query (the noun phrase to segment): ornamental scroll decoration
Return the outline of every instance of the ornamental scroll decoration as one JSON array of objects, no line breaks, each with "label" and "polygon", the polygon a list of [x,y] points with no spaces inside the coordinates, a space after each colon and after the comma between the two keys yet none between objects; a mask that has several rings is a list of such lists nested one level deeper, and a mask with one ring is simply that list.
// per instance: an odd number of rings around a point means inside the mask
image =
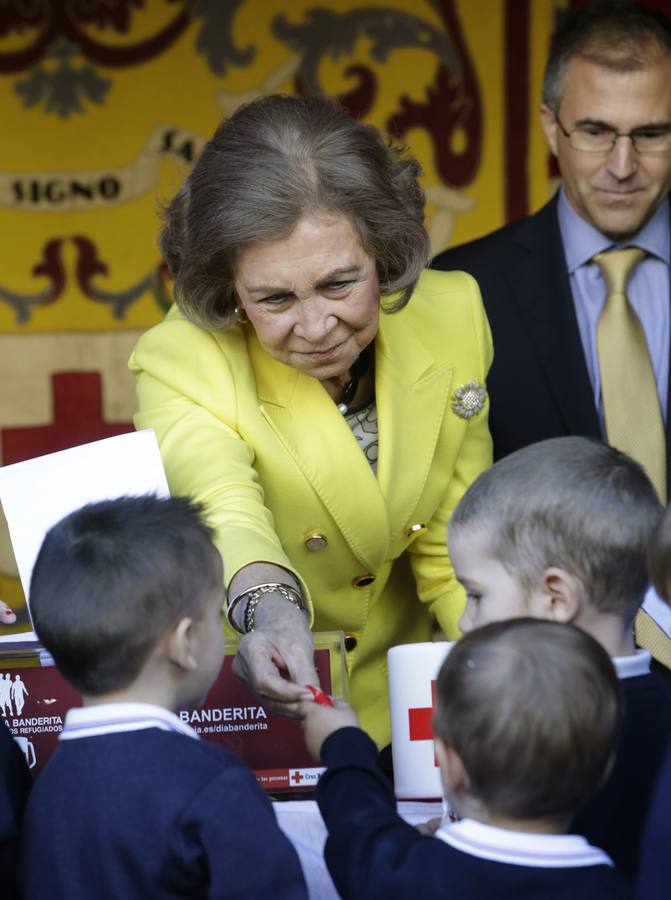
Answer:
[{"label": "ornamental scroll decoration", "polygon": [[[255,46],[236,47],[232,35],[233,18],[245,0],[165,0],[165,8],[174,12],[152,36],[125,45],[95,37],[92,29],[126,36],[131,30],[134,12],[143,9],[145,0],[70,0],[44,0],[30,4],[11,0],[0,5],[0,38],[28,34],[23,48],[0,52],[0,76],[28,72],[14,86],[26,107],[37,107],[63,118],[86,111],[86,102],[103,104],[113,82],[95,69],[99,65],[107,70],[141,64],[167,50],[193,23],[197,23],[196,48],[213,74],[223,78],[232,66],[247,67],[256,56]],[[454,8],[454,0],[431,0],[444,25],[444,31],[414,14],[391,7],[362,7],[342,12],[324,7],[310,8],[303,21],[294,25],[286,14],[277,15],[270,25],[274,36],[301,58],[294,78],[297,92],[321,90],[318,65],[326,55],[336,60],[351,53],[359,36],[370,39],[372,59],[383,63],[394,48],[421,47],[437,55],[439,63],[434,83],[428,88],[426,101],[419,103],[402,96],[398,110],[389,115],[387,129],[401,136],[414,126],[425,126],[432,138],[437,166],[443,179],[456,187],[468,184],[478,170],[482,138],[482,112],[479,88]],[[359,64],[348,67],[344,73],[359,80],[354,89],[340,98],[354,116],[363,117],[372,109],[376,93],[376,76],[368,66]]]},{"label": "ornamental scroll decoration", "polygon": [[[384,62],[392,50],[408,47],[423,48],[435,54],[439,62],[434,82],[427,90],[427,100],[419,103],[401,95],[398,109],[387,118],[386,128],[392,134],[402,136],[413,127],[425,127],[431,136],[437,168],[444,182],[459,188],[472,181],[479,167],[482,143],[482,108],[479,87],[454,8],[453,0],[434,0],[433,4],[445,24],[441,31],[421,18],[399,10],[378,7],[360,8],[344,13],[325,8],[311,9],[302,24],[292,26],[285,16],[277,16],[273,23],[273,33],[300,56],[301,62],[295,78],[297,92],[322,91],[318,74],[320,61],[327,55],[335,59],[352,52],[356,37],[365,36],[371,41],[371,57],[378,62]],[[338,98],[356,118],[364,118],[374,106],[377,84],[373,71],[366,65],[352,65],[344,73],[359,80],[352,92]],[[461,145],[461,151],[454,150],[455,145]]]},{"label": "ornamental scroll decoration", "polygon": [[150,37],[124,45],[93,37],[92,26],[100,32],[111,31],[118,35],[127,35],[131,30],[134,9],[141,10],[145,5],[144,0],[77,0],[41,0],[33,4],[10,0],[0,6],[0,38],[30,31],[33,36],[22,49],[0,53],[0,74],[14,74],[28,70],[28,76],[16,83],[16,90],[28,107],[41,105],[45,111],[65,118],[75,112],[85,113],[84,100],[102,105],[112,83],[96,71],[95,65],[113,69],[141,64],[166,51],[194,21],[202,24],[196,39],[197,48],[214,74],[224,76],[229,65],[245,66],[252,62],[255,48],[236,49],[231,38],[231,22],[242,0],[165,0],[165,7],[171,11],[171,17]]},{"label": "ornamental scroll decoration", "polygon": [[68,238],[53,238],[43,246],[40,258],[31,269],[31,275],[37,279],[46,279],[46,287],[31,293],[22,293],[0,285],[0,300],[13,309],[17,325],[29,321],[34,308],[53,304],[60,298],[66,285],[67,275],[62,256],[63,243],[70,241],[76,249],[76,260],[73,275],[81,294],[91,301],[107,306],[114,319],[123,320],[128,307],[147,291],[151,293],[156,303],[163,311],[167,311],[171,303],[167,265],[161,261],[133,283],[118,291],[108,291],[98,285],[94,280],[96,276],[109,275],[109,266],[100,256],[99,250],[90,238],[80,235],[74,235]]},{"label": "ornamental scroll decoration", "polygon": [[[352,62],[357,41],[366,40],[372,62],[385,63],[393,51],[404,48],[422,48],[436,57],[435,75],[419,101],[401,93],[385,119],[386,130],[402,139],[412,128],[423,128],[429,136],[436,171],[443,184],[429,185],[426,196],[438,208],[446,194],[455,211],[469,199],[459,190],[473,181],[479,168],[483,135],[483,112],[479,85],[455,10],[455,0],[428,0],[444,26],[393,6],[361,6],[345,11],[318,5],[299,14],[288,12],[276,15],[268,24],[273,36],[289,51],[290,59],[281,70],[297,92],[327,92],[320,80],[321,63],[345,61],[344,75],[356,83],[338,98],[358,119],[367,116],[375,106],[381,87],[373,67],[364,61]],[[161,14],[154,33],[134,39],[134,18],[144,11],[148,0],[37,0],[31,3],[9,0],[0,5],[0,76],[19,76],[13,85],[22,106],[67,120],[86,114],[95,105],[104,105],[113,88],[114,71],[141,64],[167,51],[181,37],[192,32],[196,50],[211,73],[219,78],[251,65],[258,55],[254,43],[237,46],[233,37],[234,19],[246,0],[153,0]],[[30,320],[34,307],[53,303],[62,293],[69,275],[59,260],[63,242],[72,241],[79,251],[75,276],[82,295],[92,302],[107,304],[113,319],[124,320],[128,307],[149,290],[162,309],[168,301],[164,267],[159,264],[120,291],[104,291],[99,280],[112,274],[88,236],[55,237],[42,248],[43,258],[35,264],[31,274],[49,279],[46,289],[23,295],[0,283],[0,301],[12,306],[18,323]],[[1,174],[1,202],[4,207],[21,200],[25,209],[28,187]],[[183,139],[180,153],[188,164],[194,160],[183,148],[200,149],[197,141]],[[145,155],[154,159],[178,150],[161,144]],[[106,205],[119,205],[131,197],[121,189]],[[247,97],[231,94],[232,108]],[[68,210],[66,200],[53,209]],[[270,89],[287,89],[285,81]],[[13,46],[11,51],[3,49],[3,41]],[[150,190],[150,178],[141,183]]]}]

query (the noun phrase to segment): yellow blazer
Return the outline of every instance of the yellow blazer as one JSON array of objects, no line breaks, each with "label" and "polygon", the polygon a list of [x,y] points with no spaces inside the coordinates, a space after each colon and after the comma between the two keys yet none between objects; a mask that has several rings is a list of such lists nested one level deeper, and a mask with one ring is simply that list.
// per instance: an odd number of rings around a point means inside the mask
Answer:
[{"label": "yellow blazer", "polygon": [[[172,493],[189,495],[205,504],[223,559],[226,585],[240,568],[259,559],[285,566],[301,579],[316,630],[341,629],[352,638],[347,656],[350,698],[365,728],[380,746],[390,742],[386,653],[390,645],[431,639],[431,613],[449,638],[455,638],[464,599],[445,550],[446,524],[465,489],[492,460],[486,408],[468,420],[452,409],[454,391],[471,380],[484,385],[492,356],[491,338],[476,282],[465,273],[424,271],[408,305],[398,313],[381,315],[375,346],[375,374],[379,437],[377,475],[371,468],[342,415],[318,380],[273,359],[260,347],[251,324],[211,333],[188,322],[176,308],[140,339],[129,364],[137,377],[139,408],[134,424],[155,429]],[[326,539],[326,546],[315,551],[308,539],[316,533]]]}]

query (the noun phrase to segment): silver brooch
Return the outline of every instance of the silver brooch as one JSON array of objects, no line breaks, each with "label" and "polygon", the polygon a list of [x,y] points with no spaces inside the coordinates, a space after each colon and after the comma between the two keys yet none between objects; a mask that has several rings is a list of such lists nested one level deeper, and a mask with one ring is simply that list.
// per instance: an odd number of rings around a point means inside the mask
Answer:
[{"label": "silver brooch", "polygon": [[470,381],[456,389],[452,396],[451,401],[452,409],[457,416],[465,419],[469,419],[475,416],[484,408],[487,397],[487,392],[485,387],[481,384],[475,381]]}]

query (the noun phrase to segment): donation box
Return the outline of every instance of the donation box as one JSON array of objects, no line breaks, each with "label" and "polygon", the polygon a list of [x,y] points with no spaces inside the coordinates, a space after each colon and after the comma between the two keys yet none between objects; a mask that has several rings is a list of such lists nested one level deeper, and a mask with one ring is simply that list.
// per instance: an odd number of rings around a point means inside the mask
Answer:
[{"label": "donation box", "polygon": [[448,642],[428,642],[394,646],[388,652],[388,669],[395,794],[398,799],[411,800],[440,799],[443,793],[438,765],[434,752],[432,722],[435,700],[436,679],[442,663],[453,644]]}]

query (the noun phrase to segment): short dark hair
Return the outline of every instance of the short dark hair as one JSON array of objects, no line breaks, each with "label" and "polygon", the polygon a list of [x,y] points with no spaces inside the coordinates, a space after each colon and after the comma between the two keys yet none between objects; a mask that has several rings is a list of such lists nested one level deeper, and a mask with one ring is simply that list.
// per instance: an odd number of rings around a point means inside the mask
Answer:
[{"label": "short dark hair", "polygon": [[671,604],[671,505],[665,511],[658,524],[650,543],[648,558],[650,578],[658,594]]},{"label": "short dark hair", "polygon": [[525,819],[570,817],[598,790],[614,752],[621,722],[621,702],[618,678],[607,652],[590,635],[575,626],[528,618],[491,623],[464,636],[449,653],[438,675],[434,733],[460,756],[469,779],[472,795],[492,813]]},{"label": "short dark hair", "polygon": [[556,565],[580,579],[590,604],[600,612],[613,614],[628,622],[632,621],[648,585],[647,554],[650,539],[663,510],[655,489],[641,466],[627,455],[603,443],[582,437],[569,436],[551,439],[524,447],[496,462],[472,483],[455,509],[449,525],[450,536],[460,529],[470,529],[486,536],[488,555],[501,563],[527,593],[540,587],[545,569]]},{"label": "short dark hair", "polygon": [[241,251],[252,243],[285,239],[304,215],[343,215],[353,226],[365,251],[375,257],[382,296],[401,291],[401,297],[386,307],[391,312],[405,305],[428,258],[429,246],[424,223],[424,197],[417,181],[420,165],[372,126],[356,122],[342,106],[327,97],[270,95],[242,106],[220,124],[179,192],[165,210],[160,246],[173,276],[176,303],[189,319],[208,329],[226,328],[235,322],[235,262]]},{"label": "short dark hair", "polygon": [[63,674],[81,693],[94,696],[125,688],[135,680],[160,636],[184,615],[203,616],[208,596],[222,578],[221,559],[212,541],[211,530],[203,521],[200,508],[184,497],[166,498],[147,495],[121,498],[89,504],[61,519],[45,536],[32,573],[29,596],[30,609],[36,633]]},{"label": "short dark hair", "polygon": [[660,10],[629,0],[596,0],[566,14],[553,36],[544,75],[543,102],[557,114],[561,103],[566,69],[571,59],[579,57],[617,72],[629,72],[643,69],[660,56],[671,55],[671,18]]}]

